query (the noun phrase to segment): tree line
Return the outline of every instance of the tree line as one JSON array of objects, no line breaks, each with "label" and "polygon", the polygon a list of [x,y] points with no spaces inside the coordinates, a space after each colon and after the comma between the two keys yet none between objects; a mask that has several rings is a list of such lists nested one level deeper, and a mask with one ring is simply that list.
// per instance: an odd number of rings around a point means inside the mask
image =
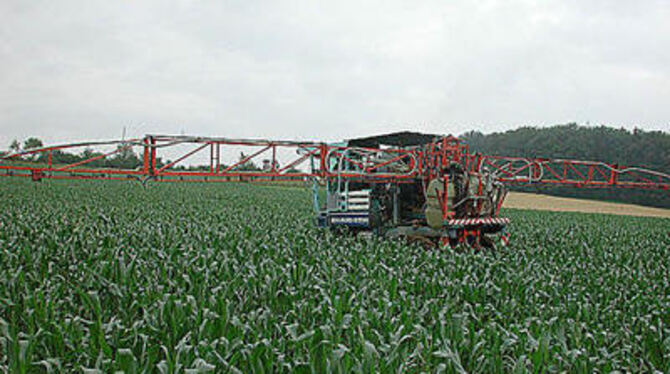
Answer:
[{"label": "tree line", "polygon": [[[637,128],[632,131],[603,126],[593,127],[572,123],[543,128],[523,127],[513,130],[488,134],[472,131],[464,134],[460,137],[467,142],[471,151],[485,154],[507,156],[557,158],[566,158],[613,163],[624,166],[638,166],[670,174],[670,133],[659,131],[645,131]],[[666,191],[647,191],[616,189],[583,189],[564,187],[533,185],[535,186],[512,186],[513,190],[538,192],[559,196],[615,201],[670,208],[670,193]]]}]

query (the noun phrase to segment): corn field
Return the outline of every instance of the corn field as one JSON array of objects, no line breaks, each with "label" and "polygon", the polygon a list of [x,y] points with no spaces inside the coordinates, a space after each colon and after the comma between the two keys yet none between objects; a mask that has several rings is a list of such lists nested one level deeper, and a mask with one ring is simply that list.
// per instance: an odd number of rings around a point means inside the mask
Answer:
[{"label": "corn field", "polygon": [[70,372],[181,373],[222,372],[226,373],[327,372],[395,373],[606,372],[670,372],[670,219],[661,219],[509,210],[503,214],[512,219],[510,247],[493,251],[452,250],[436,251],[398,241],[366,239],[319,230],[312,225],[311,194],[305,189],[241,184],[150,184],[145,188],[135,183],[1,180],[0,189],[0,371],[15,373]]}]

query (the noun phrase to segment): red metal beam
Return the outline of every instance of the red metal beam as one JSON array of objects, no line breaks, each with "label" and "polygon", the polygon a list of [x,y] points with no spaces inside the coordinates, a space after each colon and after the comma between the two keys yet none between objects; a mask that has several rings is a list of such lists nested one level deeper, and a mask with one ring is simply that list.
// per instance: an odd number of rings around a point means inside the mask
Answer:
[{"label": "red metal beam", "polygon": [[226,168],[223,172],[219,173],[220,174],[224,174],[231,170],[236,168],[252,159],[260,154],[261,154],[271,147],[271,144],[268,144],[268,145],[260,150],[249,156],[246,156],[236,163]]},{"label": "red metal beam", "polygon": [[53,170],[56,171],[64,171],[80,165],[83,165],[109,156],[120,152],[131,147],[130,145],[126,145],[118,148],[116,150],[103,154],[84,160],[74,163],[55,169]]},{"label": "red metal beam", "polygon": [[309,156],[314,155],[318,150],[319,149],[315,149],[301,156],[295,160],[291,162],[277,171],[278,174],[280,174],[286,170],[299,164],[306,160]]},{"label": "red metal beam", "polygon": [[206,143],[187,153],[157,170],[155,174],[156,175],[160,175],[161,172],[170,167],[200,151],[208,145],[210,144]]}]

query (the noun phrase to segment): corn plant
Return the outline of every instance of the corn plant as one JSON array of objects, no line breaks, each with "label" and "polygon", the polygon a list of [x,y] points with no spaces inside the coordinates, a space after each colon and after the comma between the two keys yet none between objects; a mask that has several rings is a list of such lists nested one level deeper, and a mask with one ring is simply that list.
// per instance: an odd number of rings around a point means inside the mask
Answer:
[{"label": "corn plant", "polygon": [[2,180],[0,190],[0,369],[9,372],[159,373],[390,372],[490,373],[513,372],[670,372],[670,220],[660,219],[509,210],[503,214],[512,218],[513,245],[498,251],[436,251],[398,241],[359,238],[320,230],[313,226],[309,190],[240,184],[150,184],[147,188],[131,183]]}]

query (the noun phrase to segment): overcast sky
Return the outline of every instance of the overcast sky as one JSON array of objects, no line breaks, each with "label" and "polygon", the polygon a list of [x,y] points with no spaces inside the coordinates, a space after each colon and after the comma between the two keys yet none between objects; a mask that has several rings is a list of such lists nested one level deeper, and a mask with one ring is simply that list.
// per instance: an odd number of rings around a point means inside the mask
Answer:
[{"label": "overcast sky", "polygon": [[333,140],[405,129],[458,134],[473,128],[484,132],[500,131],[523,125],[543,125],[571,122],[670,130],[670,1],[434,1],[380,2],[344,1],[267,2],[115,1],[0,1],[0,148],[6,148],[12,139],[38,135],[48,143],[120,137],[125,125],[129,135],[161,133],[290,139]]}]

